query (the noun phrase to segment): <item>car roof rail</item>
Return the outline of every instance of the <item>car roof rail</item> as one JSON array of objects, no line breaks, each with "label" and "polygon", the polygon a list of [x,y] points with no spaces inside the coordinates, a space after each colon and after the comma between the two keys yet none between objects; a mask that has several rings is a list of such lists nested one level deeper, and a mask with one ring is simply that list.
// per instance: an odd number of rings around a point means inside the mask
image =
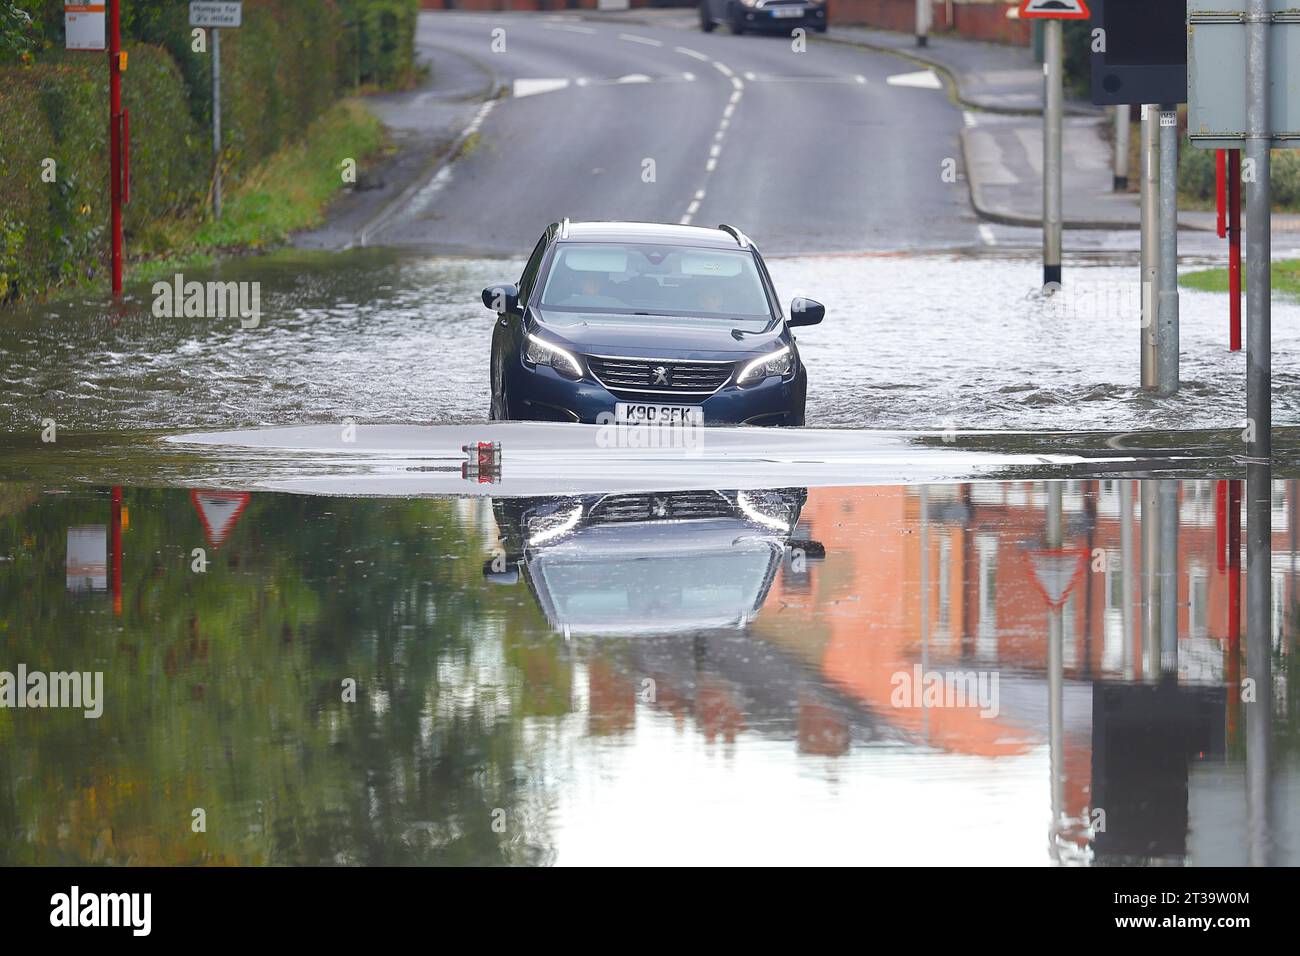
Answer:
[{"label": "car roof rail", "polygon": [[569,235],[570,219],[565,216],[560,226],[560,239],[568,239]]},{"label": "car roof rail", "polygon": [[749,238],[737,228],[731,225],[723,223],[718,226],[720,230],[726,232],[734,237],[739,245],[743,248],[749,248],[752,244]]}]

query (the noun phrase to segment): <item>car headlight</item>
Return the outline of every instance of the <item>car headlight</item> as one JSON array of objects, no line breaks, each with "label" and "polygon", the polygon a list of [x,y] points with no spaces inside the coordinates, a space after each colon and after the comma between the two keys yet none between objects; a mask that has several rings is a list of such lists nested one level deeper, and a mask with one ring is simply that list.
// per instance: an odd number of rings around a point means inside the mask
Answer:
[{"label": "car headlight", "polygon": [[580,378],[584,375],[582,366],[576,357],[568,351],[529,333],[527,339],[526,360],[533,364],[551,366],[564,375],[574,378]]},{"label": "car headlight", "polygon": [[737,378],[737,384],[744,384],[760,381],[767,376],[774,375],[784,376],[790,374],[793,367],[793,355],[788,345],[778,350],[751,361],[745,365]]}]

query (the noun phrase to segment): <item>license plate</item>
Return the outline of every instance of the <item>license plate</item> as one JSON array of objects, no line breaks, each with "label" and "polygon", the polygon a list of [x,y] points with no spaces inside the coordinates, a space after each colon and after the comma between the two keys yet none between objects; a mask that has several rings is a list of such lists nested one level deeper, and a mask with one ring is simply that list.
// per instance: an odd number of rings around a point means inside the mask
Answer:
[{"label": "license plate", "polygon": [[662,404],[653,404],[618,402],[615,406],[615,422],[619,424],[704,425],[704,420],[702,406],[693,406]]},{"label": "license plate", "polygon": [[802,17],[804,10],[799,7],[777,7],[772,10],[772,14],[774,18],[789,18]]}]

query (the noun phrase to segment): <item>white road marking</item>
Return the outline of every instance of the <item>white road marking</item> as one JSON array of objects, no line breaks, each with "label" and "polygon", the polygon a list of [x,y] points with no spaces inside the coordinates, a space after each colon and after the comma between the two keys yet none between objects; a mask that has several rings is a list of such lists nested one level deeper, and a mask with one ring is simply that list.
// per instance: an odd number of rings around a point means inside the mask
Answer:
[{"label": "white road marking", "polygon": [[990,225],[986,223],[979,223],[978,230],[981,240],[987,245],[993,246],[997,244],[996,237]]},{"label": "white road marking", "polygon": [[645,45],[656,47],[663,47],[663,42],[658,40],[629,34],[619,34],[618,39],[628,42],[639,43]]},{"label": "white road marking", "polygon": [[730,77],[734,77],[734,71],[733,71],[723,63],[719,61],[712,61],[712,66],[724,75]]},{"label": "white road marking", "polygon": [[706,173],[712,173],[716,168],[717,164],[717,160],[715,157],[711,157],[706,163]]},{"label": "white road marking", "polygon": [[975,117],[969,110],[963,112],[963,121],[966,128],[974,128],[977,124]]},{"label": "white road marking", "polygon": [[483,103],[476,112],[471,122],[466,129],[466,134],[471,134],[477,131],[496,104],[496,100],[488,100]]},{"label": "white road marking", "polygon": [[619,84],[646,83],[651,82],[651,77],[644,74],[629,74],[619,77],[614,81]]},{"label": "white road marking", "polygon": [[710,62],[710,57],[695,50],[680,46],[676,46],[675,51],[694,58],[703,62]]},{"label": "white road marking", "polygon": [[591,81],[590,78],[582,77],[575,80],[575,85],[580,87],[584,87],[589,85]]},{"label": "white road marking", "polygon": [[[513,81],[512,96],[518,98],[560,90],[569,86],[570,80],[566,78],[522,78]],[[578,84],[584,84],[581,79]]]},{"label": "white road marking", "polygon": [[866,77],[859,75],[792,75],[756,74],[751,72],[745,74],[745,80],[753,82],[778,82],[783,84],[800,83],[866,84]]},{"label": "white road marking", "polygon": [[593,28],[582,26],[560,23],[547,23],[542,26],[546,29],[560,30],[577,33],[586,34],[595,34],[597,31]]},{"label": "white road marking", "polygon": [[915,72],[892,75],[886,78],[887,85],[913,88],[938,90],[942,88],[942,84],[937,75],[931,70],[924,70]]},{"label": "white road marking", "polygon": [[695,80],[696,78],[695,74],[688,72],[684,72],[681,77],[686,81],[690,82]]},{"label": "white road marking", "polygon": [[693,197],[697,200],[701,200],[705,198],[706,192],[704,189],[698,189]]}]

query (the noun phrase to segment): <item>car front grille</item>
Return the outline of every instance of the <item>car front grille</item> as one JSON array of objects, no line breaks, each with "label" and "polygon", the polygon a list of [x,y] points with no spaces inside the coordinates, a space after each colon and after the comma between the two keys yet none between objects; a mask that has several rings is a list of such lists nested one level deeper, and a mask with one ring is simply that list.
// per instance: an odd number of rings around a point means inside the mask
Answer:
[{"label": "car front grille", "polygon": [[588,355],[585,359],[594,376],[610,391],[649,394],[707,395],[715,391],[730,379],[734,366],[733,362],[713,362],[656,360]]},{"label": "car front grille", "polygon": [[625,522],[659,520],[683,520],[734,516],[735,509],[731,501],[722,493],[715,491],[689,491],[654,494],[618,494],[605,496],[591,509],[589,517],[594,521],[607,522]]}]

